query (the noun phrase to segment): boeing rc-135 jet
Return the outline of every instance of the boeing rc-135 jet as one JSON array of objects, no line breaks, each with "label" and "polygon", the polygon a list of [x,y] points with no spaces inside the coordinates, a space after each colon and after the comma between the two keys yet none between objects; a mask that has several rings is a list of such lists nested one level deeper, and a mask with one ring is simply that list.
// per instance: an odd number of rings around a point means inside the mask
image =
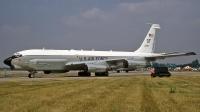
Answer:
[{"label": "boeing rc-135 jet", "polygon": [[133,69],[137,68],[150,66],[150,62],[155,60],[158,59],[165,59],[165,58],[182,56],[197,55],[193,52],[183,53],[173,52],[175,53],[154,53],[155,45],[155,35],[157,30],[161,28],[159,24],[152,24],[152,25],[143,42],[141,46],[134,52],[126,52],[104,51],[94,51],[72,50],[56,50],[38,49],[26,50],[15,53],[14,54],[14,55],[4,60],[4,63],[9,66],[12,70],[15,69],[19,69],[26,70],[30,72],[28,75],[29,78],[34,78],[36,71],[44,71],[45,74],[56,73],[61,73],[68,72],[71,70],[80,70],[80,72],[78,72],[78,76],[90,76],[91,72],[95,72],[95,76],[108,76],[108,71],[120,69],[120,68]]}]

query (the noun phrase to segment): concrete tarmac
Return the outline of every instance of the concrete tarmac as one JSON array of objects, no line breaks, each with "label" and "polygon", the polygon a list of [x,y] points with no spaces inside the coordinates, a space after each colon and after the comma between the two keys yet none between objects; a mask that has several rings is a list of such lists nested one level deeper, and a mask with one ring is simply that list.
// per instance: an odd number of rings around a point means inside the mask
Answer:
[{"label": "concrete tarmac", "polygon": [[[26,81],[24,82],[33,81],[45,81],[62,80],[82,80],[97,79],[101,79],[118,78],[125,78],[142,77],[151,78],[150,73],[151,72],[134,71],[132,71],[127,73],[125,72],[118,73],[114,72],[109,72],[109,76],[98,77],[94,76],[94,73],[92,73],[90,77],[81,77],[77,76],[77,72],[70,72],[66,75],[67,74],[55,75],[53,74],[49,75],[37,76],[37,74],[36,73],[35,78],[21,77],[2,77],[0,78],[0,82],[17,82]],[[172,76],[170,77],[177,76],[200,76],[200,72],[171,72]]]}]

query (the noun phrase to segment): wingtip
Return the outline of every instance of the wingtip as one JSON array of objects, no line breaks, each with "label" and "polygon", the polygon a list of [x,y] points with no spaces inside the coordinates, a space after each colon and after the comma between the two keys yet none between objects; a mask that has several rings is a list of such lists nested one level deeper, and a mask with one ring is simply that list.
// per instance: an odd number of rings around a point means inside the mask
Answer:
[{"label": "wingtip", "polygon": [[196,53],[194,52],[189,52],[185,54],[189,55],[196,55]]}]

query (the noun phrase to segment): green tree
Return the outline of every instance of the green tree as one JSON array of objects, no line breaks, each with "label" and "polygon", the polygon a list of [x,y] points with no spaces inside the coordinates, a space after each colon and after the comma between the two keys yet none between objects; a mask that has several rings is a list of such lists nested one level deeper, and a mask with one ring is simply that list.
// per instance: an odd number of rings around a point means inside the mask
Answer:
[{"label": "green tree", "polygon": [[200,67],[200,64],[198,60],[197,59],[193,61],[192,62],[187,64],[182,64],[176,66],[181,67],[189,66],[195,68],[196,68]]},{"label": "green tree", "polygon": [[152,63],[152,67],[159,67],[159,63],[153,62]]},{"label": "green tree", "polygon": [[199,66],[199,61],[197,59],[191,62],[191,67],[198,68]]}]

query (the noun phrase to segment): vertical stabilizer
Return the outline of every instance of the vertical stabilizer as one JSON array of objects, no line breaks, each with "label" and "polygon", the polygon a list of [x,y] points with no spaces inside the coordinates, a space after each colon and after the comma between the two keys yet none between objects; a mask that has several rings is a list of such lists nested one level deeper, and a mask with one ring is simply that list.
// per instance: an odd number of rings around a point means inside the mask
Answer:
[{"label": "vertical stabilizer", "polygon": [[143,42],[139,49],[138,49],[134,52],[146,53],[150,53],[154,52],[155,47],[155,43],[156,31],[157,29],[161,29],[159,24],[152,24],[152,25],[149,31],[146,36],[146,37]]}]

